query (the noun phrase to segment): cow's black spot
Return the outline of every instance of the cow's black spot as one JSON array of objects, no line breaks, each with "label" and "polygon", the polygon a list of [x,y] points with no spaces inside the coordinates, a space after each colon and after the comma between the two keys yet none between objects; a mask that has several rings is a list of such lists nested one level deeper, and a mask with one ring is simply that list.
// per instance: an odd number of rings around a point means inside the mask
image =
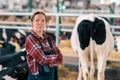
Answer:
[{"label": "cow's black spot", "polygon": [[85,20],[81,21],[78,25],[77,31],[78,33],[78,37],[80,42],[80,46],[83,51],[86,47],[88,47],[90,42],[90,38],[91,36],[93,41],[94,39],[97,45],[98,43],[100,45],[104,43],[106,38],[106,35],[105,24],[103,20],[97,18],[96,17],[94,22],[93,20],[93,22],[89,20]]},{"label": "cow's black spot", "polygon": [[106,38],[106,36],[105,23],[103,22],[104,21],[97,18],[95,18],[95,21],[93,23],[93,28],[92,35],[92,39],[95,40],[96,44],[99,44],[100,45],[104,43]]},{"label": "cow's black spot", "polygon": [[90,40],[90,29],[89,29],[91,25],[92,27],[91,21],[87,20],[83,20],[82,22],[78,24],[77,33],[78,31],[78,36],[80,43],[81,50],[82,48],[83,50],[87,47],[88,47]]}]

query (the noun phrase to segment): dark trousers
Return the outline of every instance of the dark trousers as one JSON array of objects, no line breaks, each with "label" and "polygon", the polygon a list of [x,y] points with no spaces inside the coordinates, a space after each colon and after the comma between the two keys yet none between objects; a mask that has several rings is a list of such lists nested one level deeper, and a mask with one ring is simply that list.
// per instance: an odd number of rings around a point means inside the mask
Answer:
[{"label": "dark trousers", "polygon": [[51,67],[53,68],[49,68],[49,72],[45,72],[43,68],[41,68],[41,72],[40,70],[39,75],[35,76],[37,75],[32,75],[29,71],[28,80],[56,80],[55,77],[55,71],[56,67]]},{"label": "dark trousers", "polygon": [[59,67],[55,66],[54,73],[54,80],[58,80],[58,68]]}]

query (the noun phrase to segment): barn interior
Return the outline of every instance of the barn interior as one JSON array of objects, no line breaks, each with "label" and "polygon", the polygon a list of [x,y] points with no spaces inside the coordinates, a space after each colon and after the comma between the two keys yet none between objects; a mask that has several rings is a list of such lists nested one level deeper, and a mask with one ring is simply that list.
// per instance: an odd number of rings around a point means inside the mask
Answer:
[{"label": "barn interior", "polygon": [[[39,11],[43,11],[47,14],[48,24],[48,32],[49,32],[56,35],[56,39],[55,40],[57,45],[61,51],[64,57],[63,56],[64,59],[63,64],[59,66],[58,72],[59,76],[59,80],[77,80],[78,74],[78,54],[75,53],[72,49],[70,41],[71,33],[73,28],[75,24],[76,18],[80,15],[84,15],[82,16],[92,13],[97,14],[103,17],[105,17],[109,20],[111,27],[111,32],[113,33],[115,40],[115,46],[113,50],[109,56],[108,57],[108,63],[106,67],[106,80],[120,80],[120,70],[119,72],[120,66],[120,36],[120,8],[120,1],[118,0],[0,0],[0,64],[4,65],[6,67],[7,65],[8,69],[3,70],[3,66],[0,65],[1,69],[0,70],[0,80],[2,80],[3,75],[10,74],[14,77],[18,76],[19,80],[27,80],[28,71],[28,67],[26,63],[25,59],[23,56],[23,61],[17,62],[18,58],[19,57],[15,57],[21,55],[25,56],[24,43],[26,38],[29,34],[31,30],[30,18],[33,12]],[[17,53],[21,53],[18,55],[13,55]],[[7,60],[6,57],[5,57],[7,54]],[[10,73],[13,72],[13,74]]]}]

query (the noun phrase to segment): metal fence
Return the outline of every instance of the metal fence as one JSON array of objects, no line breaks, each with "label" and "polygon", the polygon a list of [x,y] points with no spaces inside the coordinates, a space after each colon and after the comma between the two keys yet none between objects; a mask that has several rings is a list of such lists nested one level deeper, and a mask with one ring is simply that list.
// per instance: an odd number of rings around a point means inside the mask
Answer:
[{"label": "metal fence", "polygon": [[[59,18],[62,17],[77,17],[81,15],[84,16],[88,14],[71,13],[46,13],[46,15],[52,17],[56,17],[56,19],[55,23],[49,23],[48,26],[52,26],[56,26],[54,28],[50,28],[50,27],[48,29],[48,31],[54,31],[56,35],[56,44],[58,47],[59,43],[59,38],[58,40],[60,32],[60,31],[65,32],[72,32],[72,29],[68,27],[70,26],[74,27],[74,23],[70,24],[66,23],[60,23]],[[28,22],[16,22],[4,21],[0,21],[0,28],[15,29],[16,29],[31,30],[32,28],[30,23]],[[18,12],[20,13],[14,12],[3,12],[5,13],[0,13],[0,16],[30,16],[34,13],[26,12]],[[111,18],[120,18],[120,15],[118,14],[96,14],[102,17]],[[120,26],[117,26],[111,25],[111,29],[113,34],[118,34],[119,36],[120,32],[119,31],[115,31],[115,29],[120,29]],[[25,25],[23,26],[6,26],[3,24],[12,24],[21,25]],[[64,26],[69,28],[64,29],[66,28],[60,28],[60,26]]]}]

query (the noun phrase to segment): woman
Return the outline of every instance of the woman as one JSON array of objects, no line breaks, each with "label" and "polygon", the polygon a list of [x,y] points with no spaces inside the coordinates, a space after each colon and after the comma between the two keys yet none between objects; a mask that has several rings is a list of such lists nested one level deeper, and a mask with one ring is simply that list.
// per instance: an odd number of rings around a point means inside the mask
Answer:
[{"label": "woman", "polygon": [[32,30],[31,33],[26,39],[25,43],[25,47],[27,52],[27,57],[26,55],[27,60],[30,73],[29,72],[28,80],[54,80],[54,74],[55,68],[57,65],[62,63],[62,55],[59,49],[56,47],[55,42],[52,37],[52,36],[47,35],[45,31],[44,31],[47,27],[47,20],[46,15],[42,12],[38,12],[34,13],[31,19],[32,26]]}]

